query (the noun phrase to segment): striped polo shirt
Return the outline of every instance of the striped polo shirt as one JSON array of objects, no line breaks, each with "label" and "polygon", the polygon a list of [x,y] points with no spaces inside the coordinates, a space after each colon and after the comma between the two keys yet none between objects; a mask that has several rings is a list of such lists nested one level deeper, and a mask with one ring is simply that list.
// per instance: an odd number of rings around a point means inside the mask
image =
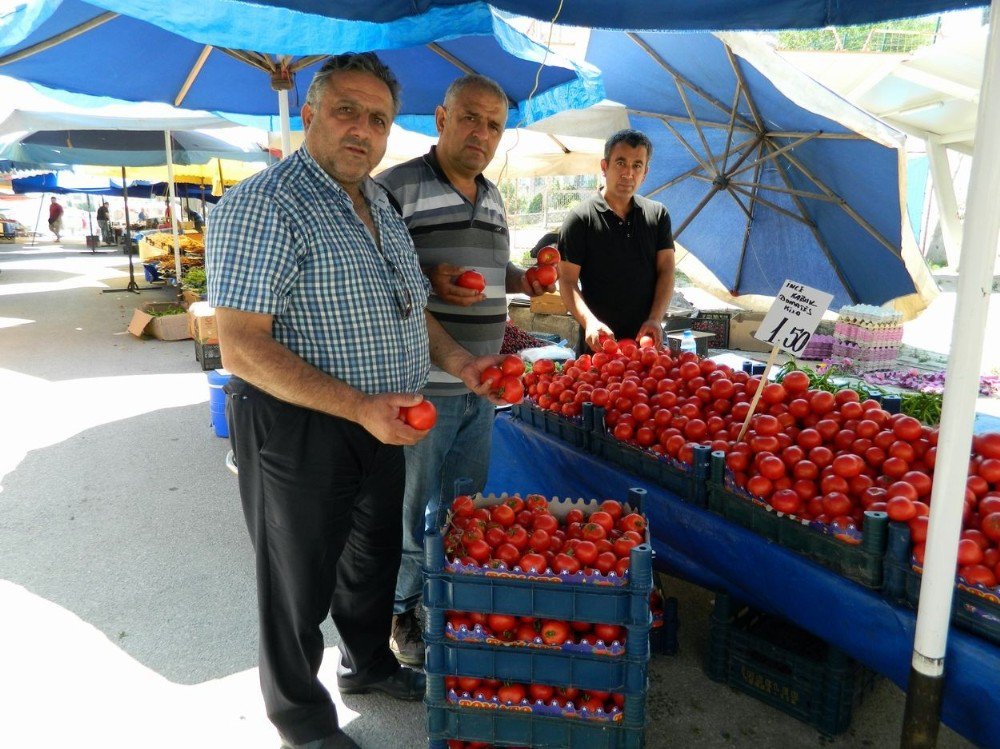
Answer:
[{"label": "striped polo shirt", "polygon": [[[432,266],[443,263],[474,269],[482,274],[486,281],[486,299],[468,307],[447,304],[432,292],[428,299],[427,308],[455,340],[474,355],[496,354],[502,344],[507,314],[506,271],[510,257],[509,236],[502,197],[494,184],[481,175],[476,178],[478,187],[476,205],[471,204],[449,181],[436,159],[436,146],[425,155],[396,166],[378,175],[376,181],[386,189],[392,202],[408,227],[422,266]],[[432,366],[428,384],[423,393],[430,395],[460,395],[469,392],[460,380]]]}]

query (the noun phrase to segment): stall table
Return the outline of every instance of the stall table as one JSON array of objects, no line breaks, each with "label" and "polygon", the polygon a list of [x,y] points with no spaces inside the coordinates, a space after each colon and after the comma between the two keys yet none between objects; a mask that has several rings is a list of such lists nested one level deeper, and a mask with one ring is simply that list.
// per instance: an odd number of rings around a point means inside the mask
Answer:
[{"label": "stall table", "polygon": [[[648,492],[646,505],[657,568],[710,589],[728,591],[741,601],[793,621],[906,689],[909,676],[916,613],[893,605],[879,595],[702,508],[680,500],[676,495],[539,431],[502,412],[496,417],[487,492],[538,492],[552,497],[623,498],[628,487],[641,487]],[[1000,648],[952,627],[949,638],[942,719],[949,727],[981,746],[1000,746]]]}]

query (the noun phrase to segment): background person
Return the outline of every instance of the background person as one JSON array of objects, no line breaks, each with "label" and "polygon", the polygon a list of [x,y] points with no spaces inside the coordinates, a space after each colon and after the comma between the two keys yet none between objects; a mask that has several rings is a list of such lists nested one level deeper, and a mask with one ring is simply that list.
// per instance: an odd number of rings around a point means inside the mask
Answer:
[{"label": "background person", "polygon": [[113,238],[111,230],[109,205],[105,200],[97,211],[97,221],[101,231],[102,239],[103,243],[107,245],[113,244]]},{"label": "background person", "polygon": [[[502,198],[496,186],[481,174],[493,158],[506,124],[508,99],[498,83],[479,75],[467,75],[452,82],[434,116],[440,139],[429,153],[380,173],[378,181],[388,192],[412,236],[424,272],[430,280],[432,291],[427,310],[466,348],[481,355],[498,354],[503,341],[507,312],[506,293],[540,294],[548,289],[526,282],[523,271],[510,262],[509,235]],[[484,488],[489,462],[494,404],[448,373],[434,367],[423,395],[437,407],[438,423],[425,440],[406,447],[406,486],[403,527],[403,551],[396,587],[391,646],[400,662],[415,665],[423,663],[424,647],[415,612],[421,593],[425,517],[433,516],[443,498],[453,497],[455,479],[471,478],[474,492]],[[454,279],[466,269],[474,269],[486,277],[486,293],[457,286]]]},{"label": "background person", "polygon": [[50,230],[55,236],[57,242],[61,241],[62,221],[64,210],[55,197],[52,197],[50,201],[48,224]]},{"label": "background person", "polygon": [[669,214],[661,203],[635,195],[647,175],[653,148],[649,138],[641,131],[626,129],[613,134],[606,142],[601,166],[606,182],[604,192],[577,205],[567,217],[560,231],[560,292],[567,309],[581,326],[585,343],[592,350],[599,350],[601,334],[612,335],[617,339],[650,336],[657,346],[662,342],[662,322],[671,300],[674,283],[674,248]]},{"label": "background person", "polygon": [[427,291],[406,226],[368,175],[385,153],[389,130],[399,105],[399,85],[391,72],[373,53],[332,56],[314,77],[301,112],[306,134],[303,148],[229,191],[215,209],[207,237],[208,297],[216,311],[224,366],[234,375],[227,386],[228,414],[246,523],[255,547],[260,628],[260,678],[266,709],[287,747],[355,746],[339,729],[334,705],[317,676],[323,653],[322,621],[331,613],[341,638],[338,685],[343,693],[382,692],[399,699],[421,700],[425,684],[424,675],[399,665],[388,646],[394,584],[400,552],[404,464],[402,447],[427,437],[398,418],[399,407],[417,405],[431,361],[480,392],[479,373],[499,357],[475,357],[455,343],[424,309]]}]

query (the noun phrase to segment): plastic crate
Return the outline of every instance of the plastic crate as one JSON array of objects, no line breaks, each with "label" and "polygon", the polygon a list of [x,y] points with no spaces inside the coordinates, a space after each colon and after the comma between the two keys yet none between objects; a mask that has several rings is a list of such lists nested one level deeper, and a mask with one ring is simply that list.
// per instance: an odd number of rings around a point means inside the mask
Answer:
[{"label": "plastic crate", "polygon": [[644,697],[626,697],[625,714],[630,712],[630,699],[639,702],[633,709],[639,717],[638,724],[629,723],[627,718],[615,723],[571,717],[544,716],[511,710],[464,707],[432,696],[439,686],[443,690],[443,678],[428,676],[427,718],[428,746],[432,749],[446,749],[448,739],[456,738],[467,741],[482,741],[497,745],[531,746],[535,749],[565,749],[569,747],[584,747],[588,749],[641,749],[644,745]]},{"label": "plastic crate", "polygon": [[[690,467],[669,458],[621,441],[609,434],[604,424],[602,407],[593,407],[590,418],[592,429],[589,441],[590,452],[597,457],[612,463],[642,478],[650,480],[676,494],[683,500],[703,506],[706,502],[706,483],[709,467],[710,449],[703,446],[696,447],[694,465]],[[588,422],[585,414],[584,423]]]},{"label": "plastic crate", "polygon": [[575,447],[588,449],[589,445],[590,430],[584,426],[583,419],[572,419],[558,415],[550,411],[541,409],[529,401],[523,401],[512,406],[511,411],[514,417],[545,433],[553,435]]},{"label": "plastic crate", "polygon": [[[921,575],[911,562],[911,548],[909,526],[903,522],[890,522],[889,527],[889,536],[886,553],[883,595],[891,601],[916,609],[918,604],[921,584]],[[997,590],[978,585],[971,585],[956,578],[956,588],[953,595],[951,620],[957,626],[996,644],[1000,644],[1000,597]]]},{"label": "plastic crate", "polygon": [[[496,613],[623,625],[650,626],[649,596],[652,586],[652,549],[648,541],[633,548],[630,555],[629,574],[623,578],[596,576],[588,580],[580,574],[571,579],[554,575],[514,573],[503,570],[476,569],[478,575],[450,569],[446,562],[440,523],[437,528],[425,534],[425,552],[423,602],[428,609],[436,609]],[[586,502],[554,499],[549,501],[554,515],[562,515],[574,506],[590,511],[597,508],[598,500]],[[625,504],[641,512],[644,489],[630,489]],[[503,497],[478,497],[476,501],[479,506],[500,502]],[[443,624],[441,630],[429,634],[443,637]]]},{"label": "plastic crate", "polygon": [[647,682],[647,667],[650,654],[650,624],[628,626],[624,653],[617,655],[577,652],[548,648],[458,641],[431,633],[444,629],[445,611],[440,609],[428,610],[428,632],[425,636],[426,651],[425,668],[428,674],[470,676],[526,683],[534,683],[626,693],[645,691]]},{"label": "plastic crate", "polygon": [[705,666],[706,674],[715,681],[726,683],[816,728],[824,735],[831,736],[844,732],[850,726],[853,709],[875,683],[875,674],[827,643],[783,619],[740,606],[727,594],[719,593],[711,619],[709,654]]},{"label": "plastic crate", "polygon": [[881,587],[888,520],[885,512],[870,511],[865,513],[865,531],[860,541],[826,532],[821,528],[802,520],[784,515],[759,500],[737,494],[728,489],[725,482],[725,455],[718,451],[712,454],[710,476],[707,489],[709,510],[721,515],[732,522],[813,560],[825,567],[867,587],[877,589]]}]

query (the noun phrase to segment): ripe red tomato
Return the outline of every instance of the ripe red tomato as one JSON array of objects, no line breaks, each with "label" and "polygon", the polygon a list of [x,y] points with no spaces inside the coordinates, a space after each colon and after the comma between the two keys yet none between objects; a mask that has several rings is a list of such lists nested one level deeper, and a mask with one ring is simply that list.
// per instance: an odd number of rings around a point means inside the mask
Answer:
[{"label": "ripe red tomato", "polygon": [[561,256],[556,246],[548,245],[539,250],[536,257],[536,263],[539,265],[553,265],[561,261]]},{"label": "ripe red tomato", "polygon": [[995,587],[997,584],[997,579],[993,571],[987,566],[980,564],[959,567],[958,575],[968,583],[974,585],[982,585],[986,587]]},{"label": "ripe red tomato", "polygon": [[559,278],[558,266],[554,265],[538,265],[536,272],[536,277],[539,284],[544,287],[552,286]]},{"label": "ripe red tomato", "polygon": [[963,538],[959,540],[957,561],[960,567],[980,564],[983,560],[983,549],[976,541],[970,538]]},{"label": "ripe red tomato", "polygon": [[979,455],[985,458],[991,458],[1000,459],[1000,433],[985,433],[974,437],[973,443],[973,449]]},{"label": "ripe red tomato", "polygon": [[540,634],[544,643],[551,645],[562,645],[569,637],[569,626],[565,621],[557,620],[546,620],[541,624]]},{"label": "ripe red tomato", "polygon": [[793,489],[779,489],[773,493],[768,501],[775,510],[787,514],[798,514],[802,508],[802,500],[798,493]]},{"label": "ripe red tomato", "polygon": [[492,380],[492,386],[496,387],[502,378],[503,373],[500,367],[494,365],[484,369],[480,376],[480,383],[485,384],[488,380]]},{"label": "ripe red tomato", "polygon": [[510,354],[503,359],[500,366],[503,375],[514,376],[519,376],[523,374],[525,370],[524,362],[518,355]]},{"label": "ripe red tomato", "polygon": [[523,555],[517,563],[524,572],[543,573],[547,566],[545,557],[539,553],[531,552]]},{"label": "ripe red tomato", "polygon": [[642,536],[645,532],[646,528],[646,521],[644,517],[637,513],[630,513],[622,518],[619,522],[619,528],[623,531],[634,531]]},{"label": "ripe red tomato", "polygon": [[[624,642],[625,630],[621,627],[616,625],[596,623],[593,627],[593,631],[598,640],[603,640],[607,645],[616,640],[620,642]],[[593,689],[590,695],[594,695]]]},{"label": "ripe red tomato", "polygon": [[482,293],[486,287],[486,282],[484,276],[479,272],[472,270],[467,270],[458,276],[455,281],[455,285],[465,288],[471,289]]},{"label": "ripe red tomato", "polygon": [[784,403],[787,396],[785,388],[781,384],[775,383],[770,383],[763,388],[761,395],[761,399],[764,403],[773,404]]},{"label": "ripe red tomato", "polygon": [[519,684],[506,684],[497,690],[497,696],[501,704],[519,705],[525,698],[526,694],[524,685]]},{"label": "ripe red tomato", "polygon": [[399,418],[415,429],[422,431],[428,430],[432,428],[436,422],[437,415],[435,406],[429,401],[425,400],[413,406],[407,407],[401,407],[399,410]]},{"label": "ripe red tomato", "polygon": [[852,478],[858,476],[865,467],[865,462],[860,456],[849,453],[836,456],[832,462],[832,468],[835,474],[844,478]]},{"label": "ripe red tomato", "polygon": [[992,512],[984,516],[981,513],[980,529],[983,534],[996,543],[1000,541],[1000,512]]},{"label": "ripe red tomato", "polygon": [[533,701],[541,701],[547,704],[551,701],[554,693],[554,687],[547,685],[531,683],[528,687],[528,694]]},{"label": "ripe red tomato", "polygon": [[809,386],[809,377],[805,372],[799,371],[791,371],[786,374],[781,382],[785,390],[792,395],[797,395],[806,392]]},{"label": "ripe red tomato", "polygon": [[915,418],[908,416],[903,416],[892,425],[892,430],[894,434],[898,439],[912,442],[920,438],[922,433],[921,428],[921,423]]},{"label": "ripe red tomato", "polygon": [[554,572],[559,573],[564,572],[568,574],[574,574],[580,571],[581,566],[579,561],[573,556],[561,552],[553,558],[551,566]]},{"label": "ripe red tomato", "polygon": [[917,516],[917,510],[912,501],[906,497],[900,496],[890,498],[887,502],[887,506],[886,510],[890,519],[897,521],[909,521]]},{"label": "ripe red tomato", "polygon": [[501,399],[510,404],[518,403],[523,399],[524,393],[524,386],[522,381],[519,376],[504,375],[495,389]]}]

